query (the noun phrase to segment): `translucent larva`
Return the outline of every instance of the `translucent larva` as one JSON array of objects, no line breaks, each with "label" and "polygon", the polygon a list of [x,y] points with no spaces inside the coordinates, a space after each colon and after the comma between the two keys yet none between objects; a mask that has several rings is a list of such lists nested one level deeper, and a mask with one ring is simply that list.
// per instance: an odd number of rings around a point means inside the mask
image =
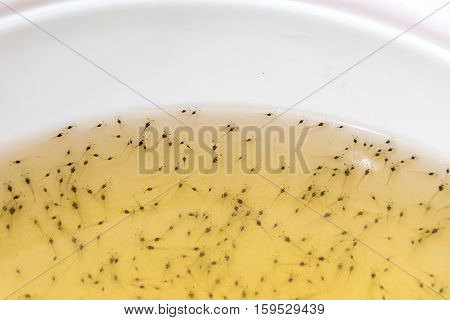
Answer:
[{"label": "translucent larva", "polygon": [[[446,299],[450,281],[448,252],[450,248],[450,195],[448,166],[399,144],[393,139],[375,135],[330,121],[291,114],[276,119],[274,111],[235,112],[221,113],[190,107],[178,109],[177,115],[192,127],[181,137],[177,136],[177,123],[165,114],[154,111],[144,114],[98,119],[90,123],[65,125],[33,146],[27,145],[15,152],[3,152],[0,161],[0,275],[0,297],[12,299],[321,299]],[[290,135],[289,127],[296,127],[295,136],[308,129],[307,139],[301,143],[302,153],[310,170],[305,171],[288,157],[278,161],[279,154],[290,154],[292,146],[276,137],[269,141],[259,134],[241,135],[246,125],[262,126],[270,118],[280,134]],[[217,129],[218,135],[199,142],[198,134],[204,125]],[[197,159],[202,157],[209,170],[203,173]],[[274,162],[273,170],[266,170],[266,162]],[[246,161],[248,171],[240,167]]]}]

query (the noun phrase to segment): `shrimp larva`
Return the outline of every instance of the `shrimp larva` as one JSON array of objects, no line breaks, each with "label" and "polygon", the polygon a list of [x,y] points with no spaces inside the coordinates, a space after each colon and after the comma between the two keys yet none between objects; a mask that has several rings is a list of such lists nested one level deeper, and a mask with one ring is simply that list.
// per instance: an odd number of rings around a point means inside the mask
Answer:
[{"label": "shrimp larva", "polygon": [[[375,299],[440,299],[448,297],[450,258],[450,189],[448,185],[448,167],[436,160],[430,161],[418,150],[410,150],[394,140],[337,123],[294,114],[276,119],[273,111],[222,114],[194,107],[178,109],[178,116],[191,127],[179,128],[174,120],[156,111],[134,116],[124,114],[87,123],[67,124],[33,144],[10,153],[4,152],[0,161],[0,253],[0,297],[12,299]],[[270,127],[258,131],[268,118],[275,118]]]}]

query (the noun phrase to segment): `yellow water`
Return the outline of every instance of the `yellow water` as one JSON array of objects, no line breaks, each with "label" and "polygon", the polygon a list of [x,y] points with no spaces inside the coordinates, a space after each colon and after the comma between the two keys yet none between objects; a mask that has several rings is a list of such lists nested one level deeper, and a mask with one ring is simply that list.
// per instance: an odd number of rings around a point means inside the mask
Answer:
[{"label": "yellow water", "polygon": [[[244,127],[252,124],[260,126],[275,116],[270,114],[209,113],[203,110],[191,109],[179,112],[175,115],[193,128],[193,137],[175,139],[176,121],[162,113],[134,114],[93,122],[72,124],[32,142],[23,142],[12,151],[4,151],[0,163],[0,276],[0,297],[12,299],[440,299],[448,297],[450,253],[448,170],[437,161],[426,161],[423,155],[396,144],[394,140],[337,124],[293,115],[275,120],[267,127],[278,126],[286,135],[289,126],[295,127],[294,136],[299,138],[306,129],[307,135],[302,151],[310,172],[298,162],[275,162],[277,155],[292,152],[292,147],[273,138],[270,151],[257,153],[255,147],[263,138],[253,133],[243,137]],[[160,154],[167,153],[156,166],[144,151],[156,140]],[[206,135],[201,146],[198,132],[205,124],[221,128],[217,137]],[[198,158],[203,155],[210,172],[199,171]],[[263,167],[270,159],[275,165],[271,171]],[[150,127],[160,133],[157,137],[149,135]],[[173,152],[177,150],[181,152],[175,160]],[[249,170],[241,170],[244,160]],[[256,168],[259,160],[263,169]]]}]

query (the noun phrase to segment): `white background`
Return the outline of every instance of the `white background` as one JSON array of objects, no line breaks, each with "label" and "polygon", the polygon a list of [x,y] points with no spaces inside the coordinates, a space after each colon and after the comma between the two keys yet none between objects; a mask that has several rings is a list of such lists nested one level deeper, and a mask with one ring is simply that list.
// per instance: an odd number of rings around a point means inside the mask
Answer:
[{"label": "white background", "polygon": [[[115,0],[45,1],[1,0],[17,8],[41,27],[159,105],[166,106],[193,105],[206,108],[230,104],[245,107],[266,106],[273,111],[280,111],[292,105],[442,5],[446,0],[380,1],[216,0]],[[394,136],[399,140],[404,137],[423,154],[428,147],[449,160],[450,150],[447,146],[450,130],[448,125],[450,93],[450,42],[449,37],[450,11],[447,7],[303,102],[295,110],[299,112],[315,113]],[[30,135],[38,130],[47,132],[82,118],[105,113],[118,115],[133,107],[149,109],[149,103],[23,19],[0,7],[0,58],[0,108],[6,112],[0,119],[0,145],[12,145],[13,140]]]},{"label": "white background", "polygon": [[[391,319],[449,319],[449,306],[448,301],[234,301],[230,301],[117,301],[9,301],[0,303],[1,319],[36,319],[55,320],[106,319],[110,320],[121,319],[219,319],[323,319],[370,320]],[[217,306],[239,306],[242,314],[233,316],[227,315],[193,315],[170,317],[166,315],[126,315],[123,306],[157,306],[158,302],[162,305],[179,306],[201,306],[204,302],[211,308]],[[324,304],[325,310],[324,314],[274,315],[256,315],[254,307],[255,303],[299,303],[303,305],[307,303]]]}]

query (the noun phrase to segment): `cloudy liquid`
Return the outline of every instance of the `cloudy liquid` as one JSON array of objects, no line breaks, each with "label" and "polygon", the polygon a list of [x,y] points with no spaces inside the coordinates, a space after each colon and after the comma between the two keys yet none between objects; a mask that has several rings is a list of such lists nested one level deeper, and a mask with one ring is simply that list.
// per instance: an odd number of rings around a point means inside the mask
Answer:
[{"label": "cloudy liquid", "polygon": [[[161,113],[106,119],[100,122],[71,125],[45,136],[36,143],[24,144],[14,152],[5,152],[0,163],[0,198],[2,209],[0,215],[0,297],[12,299],[440,299],[448,297],[450,253],[448,170],[439,164],[424,160],[418,149],[412,152],[389,139],[337,124],[296,116],[274,120],[271,124],[282,128],[295,127],[295,136],[308,130],[302,150],[307,166],[277,161],[276,156],[293,147],[274,139],[271,143],[271,151],[258,153],[250,148],[263,138],[256,135],[241,136],[243,125],[260,126],[273,118],[273,114],[211,113],[201,110],[180,110],[176,116],[193,128],[194,139],[174,139],[176,121]],[[157,140],[159,150],[179,149],[178,158],[162,157],[158,165],[143,158],[150,139]],[[200,146],[194,135],[205,124],[221,128],[219,136],[204,139],[204,146]],[[214,170],[208,173],[188,164],[200,154],[205,154],[205,165]],[[255,168],[259,158],[273,158],[271,170]],[[161,133],[158,137],[147,137],[150,127]],[[250,145],[246,154],[242,154],[243,144]],[[240,165],[243,160],[247,163],[244,171]]]}]

